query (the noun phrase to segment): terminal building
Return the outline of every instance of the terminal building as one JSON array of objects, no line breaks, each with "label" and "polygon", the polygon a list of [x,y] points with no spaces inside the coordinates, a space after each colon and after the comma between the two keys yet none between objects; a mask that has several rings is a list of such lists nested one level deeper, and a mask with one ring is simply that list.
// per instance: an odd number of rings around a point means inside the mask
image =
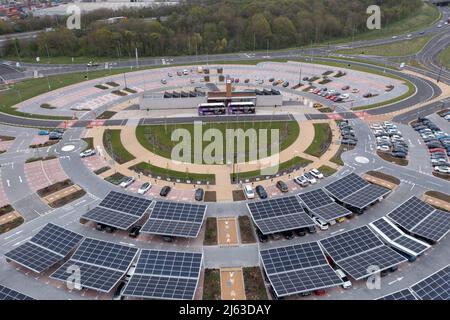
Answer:
[{"label": "terminal building", "polygon": [[234,105],[238,105],[253,106],[254,110],[261,107],[270,107],[281,106],[283,101],[280,91],[273,89],[270,90],[266,89],[255,89],[233,90],[232,84],[231,80],[226,80],[225,91],[220,91],[218,87],[211,83],[207,83],[204,88],[197,88],[192,91],[176,91],[160,93],[142,93],[139,98],[139,103],[140,109],[147,110],[176,109],[196,109],[207,104],[216,105],[220,105],[225,108],[229,108]]}]

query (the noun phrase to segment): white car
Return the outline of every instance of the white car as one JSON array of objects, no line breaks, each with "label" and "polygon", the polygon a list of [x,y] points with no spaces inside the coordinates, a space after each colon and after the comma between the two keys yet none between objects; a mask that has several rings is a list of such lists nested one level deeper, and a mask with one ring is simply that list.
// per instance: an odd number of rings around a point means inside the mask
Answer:
[{"label": "white car", "polygon": [[352,93],[358,93],[361,91],[359,89],[355,88],[352,90]]},{"label": "white car", "polygon": [[125,188],[126,188],[132,184],[135,180],[135,178],[130,176],[131,177],[127,177],[120,183],[120,187]]},{"label": "white car", "polygon": [[255,194],[252,187],[249,185],[245,185],[243,189],[245,195],[247,199],[253,199],[255,198]]},{"label": "white car", "polygon": [[447,115],[443,118],[446,120],[450,120],[450,115]]},{"label": "white car", "polygon": [[381,125],[378,123],[372,123],[370,127],[375,130],[381,130],[383,129]]},{"label": "white car", "polygon": [[161,79],[161,83],[163,84],[167,84],[167,80],[165,79]]},{"label": "white car", "polygon": [[183,75],[188,75],[189,73],[190,72],[186,69],[183,70]]},{"label": "white car", "polygon": [[151,183],[147,182],[145,182],[145,183],[141,185],[141,186],[138,190],[138,194],[144,195],[152,186]]},{"label": "white car", "polygon": [[342,288],[347,289],[351,288],[352,287],[352,283],[351,282],[345,274],[341,269],[338,269],[334,271],[339,277],[343,281]]},{"label": "white car", "polygon": [[306,173],[301,177],[303,177],[308,180],[308,181],[310,184],[314,184],[318,181],[315,178],[315,177],[308,173]]},{"label": "white car", "polygon": [[340,97],[341,98],[344,100],[348,99],[350,97],[349,94],[341,94]]},{"label": "white car", "polygon": [[442,25],[440,24],[436,27],[438,28],[442,28]]},{"label": "white car", "polygon": [[322,218],[317,217],[313,217],[313,220],[316,225],[321,229],[319,230],[328,230],[329,226],[328,223],[321,219]]},{"label": "white car", "polygon": [[409,39],[412,37],[412,34],[409,34],[405,37]]},{"label": "white car", "polygon": [[80,153],[80,157],[83,158],[95,155],[96,153],[96,151],[92,149],[88,149]]},{"label": "white car", "polygon": [[436,171],[440,173],[445,173],[450,174],[450,167],[444,166],[437,166],[433,169]]},{"label": "white car", "polygon": [[299,176],[294,178],[294,182],[298,184],[303,187],[307,186],[309,183],[309,182],[306,178],[302,176]]},{"label": "white car", "polygon": [[383,145],[379,146],[378,145],[376,149],[383,152],[388,152],[390,150],[389,146]]},{"label": "white car", "polygon": [[312,169],[309,173],[315,177],[317,179],[323,179],[324,177],[324,175],[318,170],[314,168],[315,169]]},{"label": "white car", "polygon": [[391,39],[397,39],[399,37],[395,35],[391,37],[393,38]]}]

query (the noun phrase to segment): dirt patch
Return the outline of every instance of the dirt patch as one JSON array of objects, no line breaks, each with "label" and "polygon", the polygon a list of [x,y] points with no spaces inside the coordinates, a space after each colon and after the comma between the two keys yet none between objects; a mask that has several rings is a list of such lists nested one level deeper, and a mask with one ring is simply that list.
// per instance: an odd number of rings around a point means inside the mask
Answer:
[{"label": "dirt patch", "polygon": [[111,169],[109,166],[104,166],[106,167],[103,167],[93,172],[97,175],[99,175]]},{"label": "dirt patch", "polygon": [[244,285],[244,281],[243,272],[241,268],[224,268],[220,270],[221,294],[221,300],[245,300],[246,298]]},{"label": "dirt patch", "polygon": [[116,113],[117,115],[117,112],[111,111],[105,111],[96,118],[98,119],[111,119]]},{"label": "dirt patch", "polygon": [[52,208],[58,208],[63,206],[80,198],[84,196],[87,193],[82,189],[80,189],[73,192],[52,202],[48,203],[48,205]]},{"label": "dirt patch", "polygon": [[365,173],[365,174],[376,178],[382,180],[384,180],[390,183],[398,186],[401,182],[400,179],[397,178],[393,176],[377,171],[369,171]]},{"label": "dirt patch", "polygon": [[205,191],[204,200],[204,202],[217,202],[217,198],[216,191]]},{"label": "dirt patch", "polygon": [[49,160],[56,159],[56,156],[50,156],[46,157],[35,157],[27,159],[25,163],[30,163],[38,161],[45,161]]},{"label": "dirt patch", "polygon": [[221,246],[233,246],[238,244],[237,227],[236,219],[234,217],[228,218],[221,217],[217,218],[218,240],[218,244]]},{"label": "dirt patch", "polygon": [[242,190],[234,190],[233,192],[232,190],[232,195],[233,201],[241,201],[246,200],[244,193]]},{"label": "dirt patch", "polygon": [[49,140],[44,143],[31,145],[29,147],[33,149],[34,148],[41,148],[50,146],[54,145],[60,141],[61,140]]},{"label": "dirt patch", "polygon": [[205,235],[203,243],[205,245],[216,245],[218,244],[217,237],[217,221],[215,217],[208,217],[206,220]]},{"label": "dirt patch", "polygon": [[42,198],[43,198],[51,194],[59,191],[66,188],[74,185],[72,181],[70,179],[66,179],[68,180],[61,181],[41,189],[37,191],[37,194]]},{"label": "dirt patch", "polygon": [[249,216],[239,216],[238,221],[239,221],[239,225],[241,241],[243,243],[255,243],[256,241],[253,230],[252,226],[252,222]]},{"label": "dirt patch", "polygon": [[111,183],[115,185],[119,185],[121,182],[125,177],[125,176],[118,172],[113,174],[112,175],[105,178],[104,180]]},{"label": "dirt patch", "polygon": [[15,219],[4,224],[1,224],[0,227],[0,234],[7,232],[17,227],[23,223],[24,221],[25,220],[21,217],[19,217]]},{"label": "dirt patch", "polygon": [[7,204],[9,205],[4,206],[0,208],[0,216],[7,214],[15,210],[14,209],[11,205]]},{"label": "dirt patch", "polygon": [[437,172],[433,172],[433,175],[437,177],[445,180],[450,181],[450,174],[441,173]]},{"label": "dirt patch", "polygon": [[243,269],[245,293],[248,300],[267,300],[268,298],[266,289],[264,281],[262,275],[260,267],[248,267]]},{"label": "dirt patch", "polygon": [[446,202],[450,203],[450,195],[437,191],[429,191],[425,192],[425,195],[441,200]]}]

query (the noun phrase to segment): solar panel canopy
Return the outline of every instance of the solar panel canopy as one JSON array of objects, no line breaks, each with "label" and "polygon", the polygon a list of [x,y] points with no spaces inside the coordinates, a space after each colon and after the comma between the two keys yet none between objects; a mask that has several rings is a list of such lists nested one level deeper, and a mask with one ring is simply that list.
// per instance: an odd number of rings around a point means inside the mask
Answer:
[{"label": "solar panel canopy", "polygon": [[289,246],[260,250],[260,256],[266,273],[277,296],[280,297],[321,289],[342,285],[342,281],[328,263],[317,241],[309,243],[305,243]]},{"label": "solar panel canopy", "polygon": [[450,300],[450,265],[449,265],[435,273],[412,286],[410,288],[420,299],[425,300]]},{"label": "solar panel canopy", "polygon": [[417,299],[410,290],[411,289],[406,288],[406,289],[401,290],[385,296],[379,298],[376,300],[417,300]]},{"label": "solar panel canopy", "polygon": [[437,242],[447,235],[450,230],[450,215],[446,212],[436,209],[417,198],[413,196],[388,214],[387,217],[403,228],[411,233],[431,241]]},{"label": "solar panel canopy", "polygon": [[421,254],[432,246],[411,236],[406,234],[387,218],[383,217],[369,224],[370,227],[387,243],[391,246],[411,256],[415,257]]},{"label": "solar panel canopy", "polygon": [[6,258],[37,273],[41,273],[65,258],[78,244],[84,236],[51,223],[49,223],[28,241],[4,254]]},{"label": "solar panel canopy", "polygon": [[202,253],[166,251],[160,250],[142,249],[134,273],[128,282],[123,292],[124,296],[143,298],[160,299],[193,299],[197,286],[200,274],[203,256]]},{"label": "solar panel canopy", "polygon": [[0,285],[0,300],[34,300],[34,299],[30,297],[15,290],[9,288],[2,285]]},{"label": "solar panel canopy", "polygon": [[314,223],[304,210],[299,200],[296,196],[285,197],[248,203],[247,206],[252,217],[259,230],[264,234],[271,234],[284,231],[314,226]]},{"label": "solar panel canopy", "polygon": [[207,206],[203,205],[166,201],[157,201],[151,211],[150,217],[141,230],[142,233],[155,234],[166,236],[174,236],[192,238],[197,237],[203,223],[206,212]]},{"label": "solar panel canopy", "polygon": [[319,217],[328,222],[336,219],[342,217],[352,214],[352,212],[346,208],[338,204],[329,196],[321,189],[317,189],[304,193],[298,195],[310,214]]},{"label": "solar panel canopy", "polygon": [[82,215],[82,218],[99,223],[123,230],[127,230],[141,219],[151,205],[152,200],[119,192],[111,191],[100,203],[99,205],[86,213],[87,214]]},{"label": "solar panel canopy", "polygon": [[67,281],[72,274],[69,269],[79,268],[80,272],[80,283],[82,288],[88,288],[103,292],[109,292],[125,274],[136,256],[138,249],[131,247],[94,239],[86,238],[68,261],[51,275],[51,278],[63,281]]},{"label": "solar panel canopy", "polygon": [[363,209],[391,192],[391,190],[368,182],[357,175],[352,173],[324,187],[324,189],[334,197],[343,203],[358,209]]},{"label": "solar panel canopy", "polygon": [[359,228],[353,229],[343,233],[320,240],[320,244],[335,262],[338,265],[347,273],[355,279],[359,280],[369,276],[375,273],[395,266],[405,261],[407,259],[387,246],[372,232],[368,226],[364,226]]}]

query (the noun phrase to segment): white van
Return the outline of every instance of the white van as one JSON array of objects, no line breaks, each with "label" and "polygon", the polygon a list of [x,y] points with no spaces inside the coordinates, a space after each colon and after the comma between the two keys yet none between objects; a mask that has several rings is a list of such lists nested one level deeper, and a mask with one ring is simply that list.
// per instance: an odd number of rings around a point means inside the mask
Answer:
[{"label": "white van", "polygon": [[352,283],[351,282],[345,274],[341,269],[338,269],[334,271],[341,279],[343,281],[342,288],[346,289],[350,289],[352,287]]},{"label": "white van", "polygon": [[328,230],[328,229],[329,226],[327,222],[322,219],[318,217],[315,217],[314,215],[313,219],[314,223],[321,229],[319,230]]}]

